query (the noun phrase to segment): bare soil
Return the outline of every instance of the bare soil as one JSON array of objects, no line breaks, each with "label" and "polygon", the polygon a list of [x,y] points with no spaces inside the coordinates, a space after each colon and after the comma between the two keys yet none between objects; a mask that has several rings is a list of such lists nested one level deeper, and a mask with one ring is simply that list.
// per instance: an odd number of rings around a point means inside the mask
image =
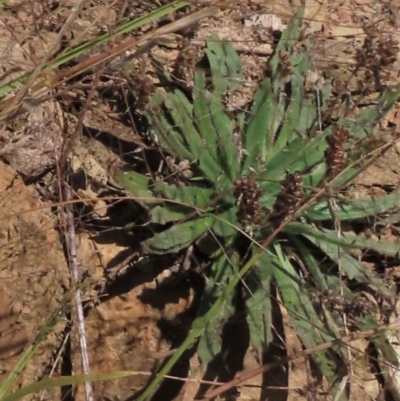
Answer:
[{"label": "bare soil", "polygon": [[[76,236],[79,265],[83,279],[79,285],[85,302],[88,349],[91,369],[95,372],[135,370],[146,374],[94,384],[95,400],[132,400],[168,355],[185,338],[194,315],[201,281],[198,273],[175,271],[179,260],[144,260],[139,250],[140,240],[148,235],[145,228],[132,231],[123,228],[128,221],[142,224],[140,207],[134,207],[130,201],[110,202],[101,198],[116,195],[110,171],[114,165],[128,162],[139,169],[150,168],[155,171],[152,146],[142,129],[142,113],[149,93],[157,82],[154,70],[154,61],[171,68],[189,86],[193,65],[201,56],[205,38],[215,33],[222,39],[230,40],[240,53],[249,90],[231,97],[229,107],[239,107],[249,100],[273,49],[273,36],[268,28],[283,29],[297,8],[299,1],[253,1],[223,10],[193,27],[187,40],[182,34],[173,35],[169,44],[158,46],[132,63],[132,73],[117,71],[79,77],[62,96],[49,89],[49,100],[26,113],[2,123],[0,134],[0,218],[3,223],[0,230],[0,358],[1,362],[0,381],[11,371],[19,357],[57,308],[62,307],[72,282],[67,260],[61,207],[57,203],[57,162],[62,156],[62,138],[74,132],[78,133],[69,154],[75,197],[84,200],[74,208],[77,217]],[[338,97],[352,90],[352,100],[361,97],[362,90],[368,89],[364,99],[373,102],[384,86],[392,86],[398,82],[399,69],[398,48],[394,45],[400,39],[399,6],[395,1],[355,0],[309,1],[305,4],[304,35],[315,43],[313,73],[320,79],[332,79]],[[44,0],[33,2],[11,0],[0,14],[0,54],[1,82],[6,82],[22,72],[31,70],[43,60],[68,17],[75,2]],[[82,372],[75,311],[60,319],[18,380],[19,387],[41,378]],[[242,400],[327,400],[325,383],[310,383],[310,364],[296,361],[286,369],[280,368],[263,377],[257,377],[240,389],[240,395],[231,397]],[[150,3],[96,0],[85,2],[81,13],[68,29],[62,42],[56,44],[56,51],[91,38],[116,26],[124,15],[132,18],[159,7],[159,2]],[[352,189],[352,197],[369,196],[399,190],[400,148],[395,147],[362,174]],[[354,344],[353,376],[351,382],[353,400],[377,400],[381,390],[375,375],[371,372],[365,354],[366,342],[359,340]],[[395,57],[373,80],[367,68],[354,69],[368,35],[374,37],[375,57]],[[192,400],[200,388],[197,381],[184,383],[170,380],[156,394],[153,400]],[[188,352],[170,375],[201,379],[205,376],[195,354]],[[271,349],[271,358],[292,353],[302,348],[283,309],[284,348]],[[54,390],[30,399],[64,400],[84,400],[83,386],[73,389]],[[383,141],[391,141],[399,123],[398,106],[382,122],[377,135]],[[258,362],[251,349],[241,349],[239,340],[237,353],[242,353],[244,364],[233,358],[231,364],[238,364],[237,372],[258,367]],[[121,88],[128,78],[142,95],[131,99]],[[243,327],[232,323],[231,338],[237,341]],[[386,237],[399,242],[398,234],[391,230]],[[380,53],[385,43],[391,46],[392,52]],[[85,199],[97,199],[96,203],[84,203]],[[184,67],[178,72],[176,59]]]}]

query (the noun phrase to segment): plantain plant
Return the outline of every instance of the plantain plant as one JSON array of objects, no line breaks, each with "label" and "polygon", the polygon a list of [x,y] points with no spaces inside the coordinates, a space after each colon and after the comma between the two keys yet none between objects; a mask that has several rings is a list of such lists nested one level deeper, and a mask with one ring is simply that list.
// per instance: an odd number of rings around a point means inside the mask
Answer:
[{"label": "plantain plant", "polygon": [[[362,161],[347,163],[346,151],[360,141],[371,135],[376,124],[395,103],[399,95],[399,89],[383,92],[376,105],[366,108],[356,116],[339,118],[329,124],[324,117],[330,111],[331,83],[323,82],[310,86],[308,73],[311,62],[311,44],[307,41],[298,47],[303,8],[283,33],[269,62],[266,77],[261,83],[248,107],[233,112],[224,105],[224,96],[242,85],[242,74],[240,58],[230,43],[210,36],[205,49],[209,69],[196,69],[191,93],[170,84],[153,95],[147,118],[160,148],[176,162],[174,171],[176,179],[157,181],[136,172],[118,172],[115,179],[149,209],[150,220],[164,228],[142,243],[144,253],[157,255],[184,252],[193,245],[208,257],[207,280],[190,341],[199,336],[198,355],[203,363],[209,363],[221,350],[221,334],[225,324],[235,312],[238,297],[244,297],[251,344],[261,356],[273,340],[271,293],[276,290],[305,348],[311,348],[339,337],[345,324],[343,310],[322,306],[320,293],[340,298],[345,305],[355,305],[355,286],[359,285],[386,299],[394,295],[375,271],[366,268],[353,250],[369,250],[393,257],[398,255],[398,246],[345,232],[341,229],[345,222],[369,223],[370,219],[395,209],[400,200],[400,195],[392,194],[375,199],[347,200],[343,197],[332,197],[355,177],[362,167]],[[337,383],[341,365],[345,359],[344,348],[338,346],[314,354],[313,359],[322,374],[331,383]],[[353,329],[358,330],[370,329],[378,324],[372,313],[355,312]],[[374,337],[375,344],[393,364],[398,360],[392,349],[380,337]],[[237,283],[241,277],[246,284],[247,295],[229,283]],[[279,231],[272,242],[260,251],[260,245],[275,231]],[[252,265],[244,278],[242,268],[250,259]]]}]

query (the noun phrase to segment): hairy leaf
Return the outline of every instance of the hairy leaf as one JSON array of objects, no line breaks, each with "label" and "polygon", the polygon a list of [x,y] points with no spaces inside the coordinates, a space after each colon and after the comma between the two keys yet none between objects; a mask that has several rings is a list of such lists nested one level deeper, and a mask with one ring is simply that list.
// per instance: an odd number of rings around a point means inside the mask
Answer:
[{"label": "hairy leaf", "polygon": [[351,280],[356,280],[357,282],[364,283],[375,286],[383,294],[387,296],[393,295],[384,284],[379,276],[365,267],[361,261],[357,260],[349,254],[338,245],[306,235],[305,237],[307,238],[322,250],[331,260],[340,265],[343,270]]},{"label": "hairy leaf", "polygon": [[269,63],[272,74],[274,78],[278,78],[276,81],[280,81],[278,77],[279,71],[278,67],[280,63],[280,59],[279,54],[280,51],[287,52],[292,55],[294,47],[298,41],[302,31],[300,29],[303,21],[303,17],[305,9],[305,2],[299,8],[296,14],[292,19],[290,23],[286,29],[282,33],[281,37],[277,46],[276,47],[274,54]]},{"label": "hairy leaf", "polygon": [[177,187],[172,185],[169,185],[163,182],[159,182],[154,185],[154,192],[157,193],[166,198],[180,203],[189,207],[192,207],[192,211],[195,209],[205,209],[212,201],[217,195],[216,191],[213,189],[194,186]]},{"label": "hairy leaf", "polygon": [[220,145],[217,131],[213,124],[210,114],[210,104],[214,99],[213,95],[208,92],[205,88],[205,75],[203,71],[198,71],[195,75],[194,97],[193,112],[193,117],[194,115],[196,125],[204,140],[207,145],[207,148],[214,160],[218,160],[218,146]]},{"label": "hairy leaf", "polygon": [[[209,309],[211,305],[215,302],[217,298],[223,294],[224,288],[238,269],[238,264],[239,258],[237,252],[231,252],[225,253],[220,250],[211,267],[211,277],[208,281],[201,300],[198,315],[201,318]],[[225,300],[219,312],[207,325],[204,333],[199,342],[197,351],[202,362],[206,364],[210,362],[221,350],[222,339],[221,337],[223,328],[225,324],[234,313],[235,309],[234,303],[235,293],[233,292]]]},{"label": "hairy leaf", "polygon": [[246,317],[249,328],[251,344],[258,353],[260,358],[273,338],[272,331],[272,323],[271,288],[270,290],[273,267],[267,253],[265,251],[246,278],[247,297],[246,301],[247,317]]},{"label": "hairy leaf", "polygon": [[207,40],[207,45],[205,52],[210,63],[211,75],[213,86],[213,92],[216,97],[220,97],[227,90],[239,87],[242,76],[241,62],[237,53],[229,41],[221,41],[217,35],[212,35]]},{"label": "hairy leaf", "polygon": [[152,111],[145,114],[147,116],[156,136],[157,140],[161,147],[171,154],[171,155],[182,159],[195,160],[195,156],[191,153],[179,126],[171,125],[170,118],[166,108],[164,110],[164,103],[165,95],[160,92],[156,92],[151,99],[152,107]]},{"label": "hairy leaf", "polygon": [[213,217],[207,216],[203,217],[200,217],[196,219],[174,225],[171,227],[160,233],[156,234],[142,243],[143,249],[146,253],[156,254],[175,253],[186,247],[187,247],[208,230],[210,229],[215,221]]},{"label": "hairy leaf", "polygon": [[[372,216],[376,216],[384,213],[387,211],[400,208],[400,194],[391,194],[380,197],[367,199],[357,199],[349,201],[344,199],[336,201],[337,208],[336,212],[337,216],[340,221],[353,220],[357,220]],[[323,201],[312,207],[307,210],[307,216],[310,220],[315,221],[331,220],[332,218],[327,202]]]},{"label": "hairy leaf", "polygon": [[336,231],[324,229],[316,229],[307,224],[298,222],[294,222],[287,225],[284,230],[289,233],[299,235],[301,235],[329,243],[341,246],[345,248],[354,249],[369,249],[374,250],[382,254],[393,257],[399,257],[399,245],[386,241],[381,241],[364,239],[360,236],[343,233],[339,238]]},{"label": "hairy leaf", "polygon": [[224,107],[221,103],[211,102],[209,110],[213,125],[215,126],[218,138],[218,144],[217,151],[219,164],[223,169],[224,175],[232,182],[238,177],[240,168],[237,147],[233,140],[234,134],[234,120],[230,118],[227,114],[223,112]]},{"label": "hairy leaf", "polygon": [[[280,130],[272,150],[271,155],[277,155],[281,153],[282,149],[284,149],[291,140],[294,134],[294,130],[300,128],[298,127],[302,114],[304,115],[306,110],[302,106],[303,99],[305,98],[304,91],[304,73],[294,66],[292,71],[290,103],[286,111],[283,125]],[[306,53],[302,53],[299,55],[292,56],[291,62],[293,63],[293,59],[302,56],[303,60],[300,59],[299,62],[303,61],[309,64],[310,56]],[[308,108],[307,111],[312,110],[312,108]],[[305,129],[304,131],[299,131],[306,133]]]},{"label": "hairy leaf", "polygon": [[[279,292],[280,292],[285,305],[296,329],[298,335],[307,349],[314,347],[319,344],[333,339],[326,330],[316,313],[309,298],[306,288],[298,284],[301,280],[288,259],[282,252],[277,244],[275,247],[279,261],[280,269],[274,269],[274,274]],[[312,355],[324,376],[328,378],[333,378],[338,367],[333,359],[327,351],[321,351]],[[299,278],[297,283],[284,272],[288,272],[290,276]]]},{"label": "hairy leaf", "polygon": [[192,213],[193,213],[193,208],[192,208],[177,204],[170,204],[163,206],[157,206],[153,208],[150,212],[151,220],[153,223],[160,224],[166,224],[172,222],[176,222],[183,219]]},{"label": "hairy leaf", "polygon": [[196,124],[210,154],[219,164],[221,173],[232,182],[238,176],[240,167],[237,152],[237,148],[234,143],[233,139],[234,121],[226,113],[222,102],[204,90],[198,91],[197,96],[194,102],[194,114],[196,118]]},{"label": "hairy leaf", "polygon": [[321,163],[325,163],[324,157],[324,153],[327,147],[326,141],[326,137],[330,134],[329,130],[326,130],[314,138],[304,138],[298,137],[289,142],[285,150],[275,155],[269,159],[266,165],[266,172],[261,174],[260,179],[269,180],[282,180],[287,172],[302,171],[307,171],[320,164]]},{"label": "hairy leaf", "polygon": [[400,95],[400,83],[393,91],[388,89],[383,91],[379,99],[378,104],[364,109],[352,120],[348,119],[341,119],[338,124],[349,130],[351,137],[355,139],[361,139],[365,138],[372,133],[372,131],[379,121],[384,117],[387,112],[391,110],[397,101]]},{"label": "hairy leaf", "polygon": [[[384,333],[379,334],[370,337],[379,351],[380,350],[385,360],[391,364],[397,366],[399,361],[396,352],[386,338]],[[379,329],[380,325],[373,316],[368,316],[365,318],[359,319],[356,324],[361,331],[366,331],[374,329]]]},{"label": "hairy leaf", "polygon": [[[316,289],[321,296],[329,291],[333,290],[336,295],[343,296],[348,300],[352,300],[352,292],[342,281],[338,276],[333,274],[321,265],[321,263],[316,260],[310,249],[301,242],[299,238],[290,235],[290,239],[296,247],[299,256],[300,256],[305,268],[310,272]],[[343,319],[341,314],[336,311],[329,313],[326,308],[321,308],[320,302],[317,300],[313,303],[318,307],[320,312],[325,316],[325,320],[329,328],[338,333],[337,327],[332,327],[331,321],[335,322],[335,326],[342,327],[343,325]]]},{"label": "hairy leaf", "polygon": [[257,163],[257,159],[262,152],[264,152],[267,146],[268,135],[271,131],[271,121],[273,118],[275,112],[283,116],[283,104],[281,104],[281,109],[277,112],[277,105],[273,98],[275,98],[270,79],[266,78],[261,84],[260,88],[254,96],[253,103],[250,113],[250,117],[247,124],[243,141],[247,153],[242,172],[247,173],[250,171],[250,167],[254,167]]},{"label": "hairy leaf", "polygon": [[240,226],[237,217],[237,206],[233,206],[222,212],[221,212],[216,216],[216,220],[213,226],[213,232],[218,236],[224,238],[228,238],[238,233],[238,227]]},{"label": "hairy leaf", "polygon": [[150,182],[149,178],[139,173],[132,171],[128,172],[124,172],[120,170],[117,170],[114,175],[113,178],[118,184],[135,197],[137,197],[137,202],[143,205],[147,205],[157,203],[160,201],[155,197],[153,193],[149,188]]}]

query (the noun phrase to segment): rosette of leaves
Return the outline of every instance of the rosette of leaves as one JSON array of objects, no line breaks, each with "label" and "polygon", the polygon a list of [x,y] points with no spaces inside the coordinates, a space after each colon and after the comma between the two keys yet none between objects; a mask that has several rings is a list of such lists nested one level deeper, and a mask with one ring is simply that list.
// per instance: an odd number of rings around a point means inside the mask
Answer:
[{"label": "rosette of leaves", "polygon": [[[329,110],[331,86],[328,82],[307,89],[307,73],[310,68],[310,42],[298,46],[303,9],[282,34],[268,65],[268,75],[260,84],[246,110],[227,111],[223,99],[227,92],[240,88],[242,81],[240,58],[231,44],[212,36],[207,42],[205,51],[209,68],[195,70],[193,89],[190,94],[170,83],[168,89],[154,93],[147,118],[162,150],[177,161],[189,163],[193,176],[174,184],[170,181],[154,182],[148,177],[135,173],[118,173],[116,180],[148,207],[151,221],[166,228],[143,242],[143,250],[149,254],[178,253],[195,243],[209,258],[208,277],[195,325],[202,325],[198,353],[204,363],[210,362],[221,350],[221,334],[225,324],[235,312],[238,299],[244,296],[251,344],[262,355],[273,339],[271,292],[276,290],[305,348],[311,348],[339,337],[343,326],[343,309],[321,305],[321,299],[311,294],[330,294],[341,298],[346,306],[354,304],[354,292],[348,285],[356,283],[380,296],[389,297],[393,295],[375,272],[366,268],[351,249],[369,250],[394,257],[398,254],[398,246],[340,232],[343,222],[367,222],[370,217],[383,216],[386,211],[394,209],[400,200],[399,195],[387,195],[380,198],[348,201],[340,198],[333,202],[328,195],[350,181],[360,169],[360,165],[346,166],[346,150],[370,134],[383,115],[393,106],[399,95],[398,91],[385,91],[378,102],[351,119],[341,118],[333,124],[321,123],[321,116]],[[271,233],[290,216],[295,216],[291,222],[283,226],[276,238],[261,253],[244,279],[247,295],[237,289],[226,294],[225,287],[242,274],[241,268]],[[345,355],[344,349],[338,347],[316,353],[313,358],[322,373],[332,383],[338,380],[337,373]],[[355,328],[365,330],[378,325],[372,315],[361,311],[355,318]],[[384,340],[375,342],[389,359],[396,360],[392,350],[384,347]],[[217,313],[211,316],[206,312],[222,296],[223,301]],[[326,188],[325,196],[313,197],[317,189]]]}]

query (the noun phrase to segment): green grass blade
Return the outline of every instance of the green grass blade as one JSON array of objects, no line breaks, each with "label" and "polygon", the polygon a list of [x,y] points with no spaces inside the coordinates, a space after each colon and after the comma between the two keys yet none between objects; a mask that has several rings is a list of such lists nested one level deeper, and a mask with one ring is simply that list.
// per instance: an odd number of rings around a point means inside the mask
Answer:
[{"label": "green grass blade", "polygon": [[6,395],[21,373],[37,351],[42,343],[50,333],[59,320],[61,315],[62,315],[71,308],[70,304],[71,300],[68,298],[72,295],[69,293],[65,297],[64,301],[61,302],[61,306],[55,310],[49,318],[44,326],[42,327],[31,345],[27,347],[13,369],[8,375],[5,380],[2,381],[0,387],[0,400],[4,400]]},{"label": "green grass blade", "polygon": [[[105,44],[109,40],[128,33],[145,25],[153,22],[173,12],[190,4],[190,1],[176,1],[171,4],[161,7],[156,10],[138,18],[133,21],[129,21],[120,25],[113,30],[113,32],[104,34],[94,39],[79,45],[58,56],[55,60],[50,61],[44,65],[43,70],[59,67],[81,55],[82,55],[98,46]],[[19,88],[27,82],[33,71],[25,73],[9,82],[0,86],[0,97],[4,96],[8,93]]]},{"label": "green grass blade", "polygon": [[[28,395],[38,393],[38,392],[71,385],[75,386],[79,384],[83,384],[86,382],[92,382],[118,379],[131,376],[143,375],[143,372],[129,371],[114,371],[116,372],[102,373],[97,373],[77,375],[61,377],[48,378],[41,380],[22,388],[7,396],[0,399],[3,401],[17,401]],[[38,398],[30,398],[34,400]]]}]

